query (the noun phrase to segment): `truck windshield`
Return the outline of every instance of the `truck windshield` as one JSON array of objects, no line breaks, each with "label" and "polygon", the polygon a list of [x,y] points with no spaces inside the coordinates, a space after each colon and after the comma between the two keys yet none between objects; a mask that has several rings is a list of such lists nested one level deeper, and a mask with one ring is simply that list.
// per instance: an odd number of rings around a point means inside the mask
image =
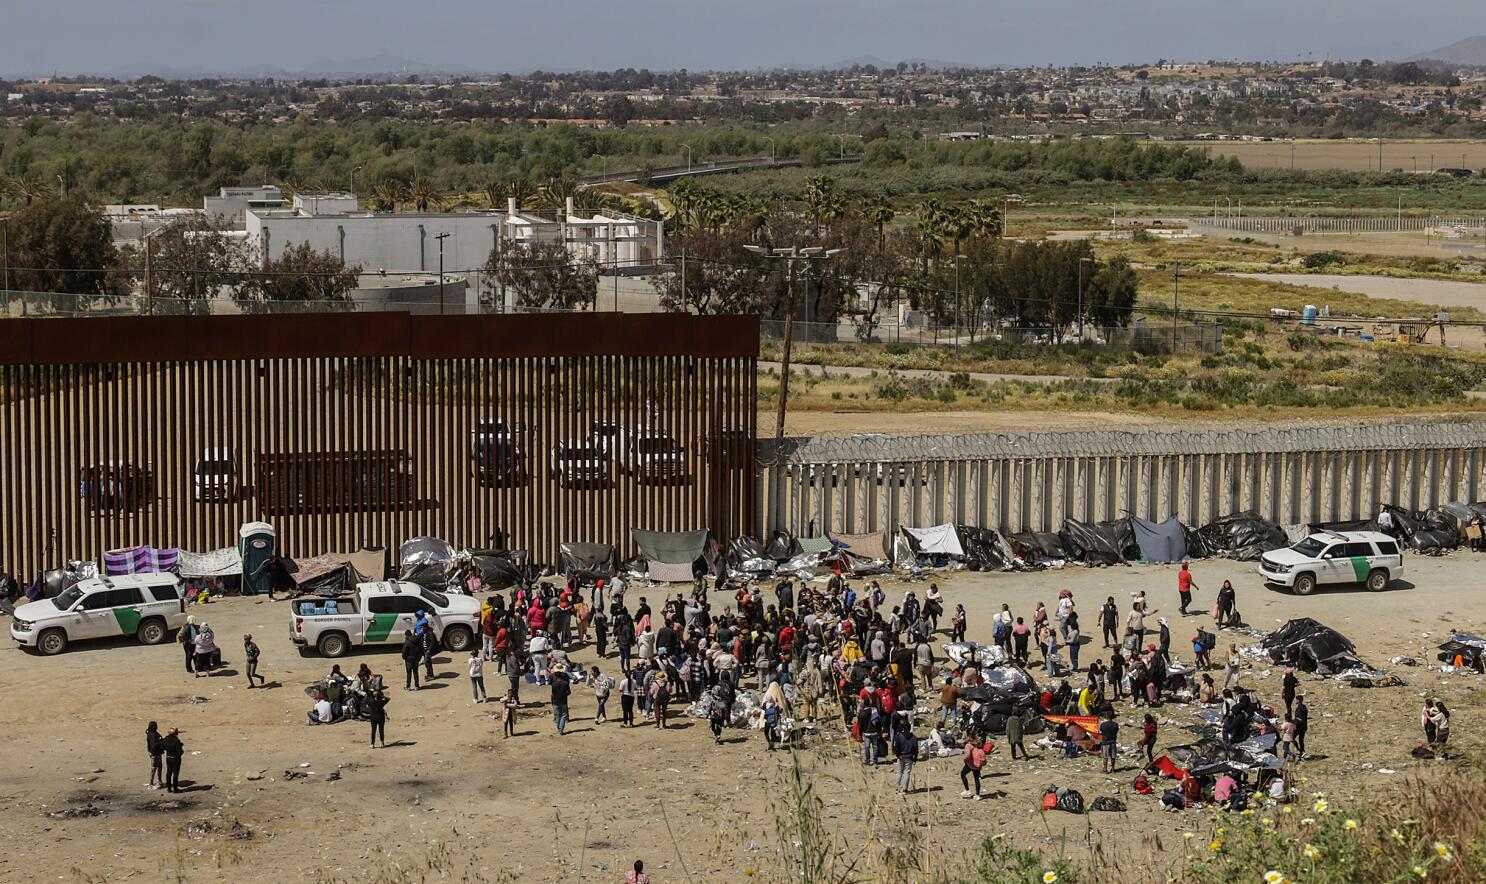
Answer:
[{"label": "truck windshield", "polygon": [[231,464],[227,461],[213,460],[215,461],[203,461],[197,464],[196,471],[198,475],[225,475],[232,472]]},{"label": "truck windshield", "polygon": [[424,599],[440,608],[444,608],[448,606],[450,600],[444,595],[424,588],[420,588],[419,593]]},{"label": "truck windshield", "polygon": [[73,586],[62,592],[57,598],[55,604],[58,610],[68,610],[80,600],[84,594],[83,590],[77,586]]},{"label": "truck windshield", "polygon": [[639,452],[645,454],[672,454],[680,447],[674,440],[664,437],[650,437],[641,439],[636,443],[636,447]]}]

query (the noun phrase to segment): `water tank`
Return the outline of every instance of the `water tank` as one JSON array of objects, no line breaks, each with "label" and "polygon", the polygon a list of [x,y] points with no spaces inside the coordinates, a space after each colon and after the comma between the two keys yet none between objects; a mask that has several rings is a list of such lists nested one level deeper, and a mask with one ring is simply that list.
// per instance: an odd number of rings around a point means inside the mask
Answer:
[{"label": "water tank", "polygon": [[1303,325],[1314,325],[1318,314],[1318,308],[1314,305],[1307,304],[1303,309],[1301,321]]}]

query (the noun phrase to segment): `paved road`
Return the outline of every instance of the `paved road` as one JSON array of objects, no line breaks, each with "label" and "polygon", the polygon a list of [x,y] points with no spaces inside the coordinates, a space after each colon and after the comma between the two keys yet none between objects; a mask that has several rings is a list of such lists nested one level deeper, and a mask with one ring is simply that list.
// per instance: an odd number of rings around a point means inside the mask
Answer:
[{"label": "paved road", "polygon": [[[852,377],[867,377],[875,373],[884,376],[891,373],[904,377],[915,377],[945,380],[958,372],[930,369],[883,369],[860,366],[841,366],[831,365],[823,366],[811,363],[795,362],[792,366],[792,374],[809,369],[826,371],[834,375]],[[1087,380],[1104,383],[1119,380],[1111,377],[1083,377],[1063,375],[1034,375],[978,372],[969,373],[971,380],[993,383],[1003,381],[1016,381],[1041,384],[1048,384],[1071,380]],[[759,361],[759,370],[779,370],[781,366],[778,362]]]},{"label": "paved road", "polygon": [[[649,170],[648,174],[640,169],[579,178],[579,183],[586,186],[619,181],[638,181],[642,178],[651,183],[664,183],[685,177],[700,177],[708,175],[730,173],[760,168],[777,168],[798,167],[804,165],[803,160],[796,158],[776,158],[765,157],[710,163],[700,163]],[[860,161],[860,154],[851,156],[824,158],[821,162],[825,165],[851,164]]]}]

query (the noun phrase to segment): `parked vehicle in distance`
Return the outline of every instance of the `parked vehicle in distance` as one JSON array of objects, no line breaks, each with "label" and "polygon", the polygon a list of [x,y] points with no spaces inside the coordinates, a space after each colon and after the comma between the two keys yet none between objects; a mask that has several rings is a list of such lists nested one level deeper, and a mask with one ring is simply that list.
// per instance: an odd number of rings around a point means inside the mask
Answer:
[{"label": "parked vehicle in distance", "polygon": [[81,467],[78,472],[78,494],[90,511],[107,510],[119,510],[136,511],[145,508],[155,497],[155,480],[149,465],[141,466],[128,459],[105,461]]},{"label": "parked vehicle in distance", "polygon": [[1259,573],[1267,582],[1292,588],[1297,595],[1310,595],[1321,584],[1363,584],[1371,591],[1381,591],[1403,574],[1403,559],[1397,539],[1379,532],[1323,532],[1314,533],[1291,547],[1264,553],[1260,560]]},{"label": "parked vehicle in distance", "polygon": [[684,449],[674,437],[663,433],[648,433],[629,438],[625,445],[622,460],[623,469],[635,478],[640,484],[683,484],[690,479]]},{"label": "parked vehicle in distance", "polygon": [[11,628],[12,638],[23,648],[33,648],[45,655],[59,654],[76,640],[133,635],[146,645],[160,644],[186,622],[185,604],[180,579],[173,573],[88,578],[67,588],[54,598],[34,601],[15,608]]},{"label": "parked vehicle in distance", "polygon": [[711,461],[715,460],[725,464],[741,466],[747,463],[753,452],[754,439],[744,428],[725,425],[716,432],[709,435],[702,440],[700,454],[703,460]]},{"label": "parked vehicle in distance", "polygon": [[470,453],[472,474],[478,484],[485,487],[502,486],[510,487],[524,485],[531,477],[524,450],[519,443],[517,431],[500,418],[481,417],[471,431]]},{"label": "parked vehicle in distance", "polygon": [[552,479],[564,488],[591,487],[607,487],[611,481],[611,465],[609,455],[591,440],[571,440],[558,443],[553,447],[550,457],[550,474]]},{"label": "parked vehicle in distance", "polygon": [[210,448],[204,450],[193,471],[194,498],[199,502],[229,502],[237,499],[241,491],[239,458],[235,448]]},{"label": "parked vehicle in distance", "polygon": [[354,594],[334,597],[302,597],[291,600],[290,639],[304,654],[312,649],[325,657],[342,657],[355,646],[402,643],[405,631],[413,630],[417,612],[424,611],[441,646],[452,653],[466,652],[475,645],[479,619],[480,601],[470,596],[438,592],[409,581],[390,580],[357,584]]},{"label": "parked vehicle in distance", "polygon": [[413,460],[406,451],[398,449],[385,450],[305,452],[262,454],[258,459],[257,498],[265,515],[401,509],[416,504]]}]

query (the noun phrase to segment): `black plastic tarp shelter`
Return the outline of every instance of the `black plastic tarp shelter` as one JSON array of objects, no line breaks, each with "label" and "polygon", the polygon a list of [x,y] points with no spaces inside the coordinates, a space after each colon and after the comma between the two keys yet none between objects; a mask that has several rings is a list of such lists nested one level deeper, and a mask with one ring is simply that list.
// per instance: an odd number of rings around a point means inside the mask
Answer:
[{"label": "black plastic tarp shelter", "polygon": [[974,571],[1000,571],[1011,570],[1016,564],[1015,552],[996,530],[961,525],[955,527],[964,553],[963,562],[968,569]]},{"label": "black plastic tarp shelter", "polygon": [[1140,558],[1140,548],[1128,518],[1094,523],[1088,523],[1070,519],[1065,521],[1059,535],[1069,560],[1089,565],[1112,565]]},{"label": "black plastic tarp shelter", "polygon": [[1172,563],[1185,561],[1188,556],[1186,541],[1186,532],[1181,522],[1173,515],[1162,522],[1157,523],[1132,515],[1130,521],[1143,560],[1147,562],[1160,563]]},{"label": "black plastic tarp shelter", "polygon": [[560,544],[560,566],[562,573],[569,577],[574,577],[581,581],[595,581],[599,579],[609,579],[614,576],[618,567],[618,553],[616,547],[609,544],[574,542],[565,542]]},{"label": "black plastic tarp shelter", "polygon": [[1025,565],[1041,567],[1068,559],[1060,535],[1050,532],[1019,532],[1007,536],[1008,541],[1014,552]]},{"label": "black plastic tarp shelter", "polygon": [[1279,526],[1262,518],[1254,511],[1243,511],[1222,517],[1203,527],[1198,532],[1212,554],[1241,561],[1256,561],[1265,553],[1288,545],[1285,533]]},{"label": "black plastic tarp shelter", "polygon": [[1294,667],[1302,671],[1328,675],[1360,666],[1353,643],[1339,632],[1310,618],[1291,619],[1264,638],[1262,645],[1276,664]]},{"label": "black plastic tarp shelter", "polygon": [[786,561],[793,558],[803,552],[803,548],[795,536],[787,531],[777,530],[772,533],[762,549],[763,556],[773,560],[777,563]]}]

